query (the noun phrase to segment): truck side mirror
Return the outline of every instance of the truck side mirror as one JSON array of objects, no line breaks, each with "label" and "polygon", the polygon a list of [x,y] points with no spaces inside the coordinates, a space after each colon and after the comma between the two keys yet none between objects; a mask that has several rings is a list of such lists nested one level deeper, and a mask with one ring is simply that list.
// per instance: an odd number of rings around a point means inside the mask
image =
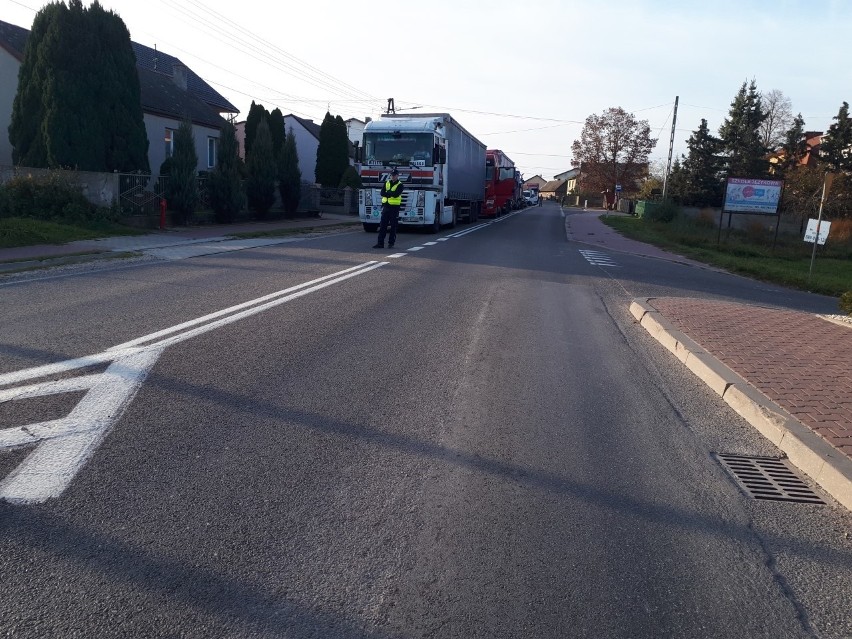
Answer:
[{"label": "truck side mirror", "polygon": [[363,162],[363,154],[362,149],[358,143],[359,142],[353,142],[354,148],[355,162],[359,164]]},{"label": "truck side mirror", "polygon": [[439,163],[441,164],[445,164],[447,160],[446,149],[447,148],[441,147],[439,150]]}]

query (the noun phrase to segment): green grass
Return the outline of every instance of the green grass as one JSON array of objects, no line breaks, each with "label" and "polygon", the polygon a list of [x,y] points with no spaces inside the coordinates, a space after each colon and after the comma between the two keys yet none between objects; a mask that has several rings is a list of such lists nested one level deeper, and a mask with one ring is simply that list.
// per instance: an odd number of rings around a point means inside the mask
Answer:
[{"label": "green grass", "polygon": [[660,247],[683,256],[757,279],[807,291],[833,296],[838,296],[852,289],[852,247],[841,245],[818,247],[812,275],[809,279],[812,246],[796,238],[780,237],[773,250],[771,238],[755,238],[744,232],[733,232],[729,235],[723,229],[720,243],[717,247],[718,229],[702,226],[689,219],[679,218],[669,224],[650,222],[639,218],[618,216],[604,216],[601,220],[627,237]]},{"label": "green grass", "polygon": [[336,231],[349,229],[355,226],[360,226],[361,221],[355,221],[351,222],[344,222],[337,224],[295,228],[282,228],[264,231],[260,231],[244,232],[231,234],[228,236],[242,239],[248,239],[270,237],[283,237],[291,235],[306,234],[330,231]]},{"label": "green grass", "polygon": [[144,231],[113,223],[101,222],[84,225],[73,225],[49,222],[26,218],[0,218],[0,248],[9,248],[42,244],[63,244],[73,241],[93,239],[121,235],[135,235],[144,234]]}]

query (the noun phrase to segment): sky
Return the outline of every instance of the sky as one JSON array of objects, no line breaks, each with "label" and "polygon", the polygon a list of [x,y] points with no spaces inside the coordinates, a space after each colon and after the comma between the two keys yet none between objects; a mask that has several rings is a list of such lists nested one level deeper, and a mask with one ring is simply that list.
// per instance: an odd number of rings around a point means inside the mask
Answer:
[{"label": "sky", "polygon": [[[792,101],[793,114],[802,113],[807,130],[827,130],[843,101],[852,102],[852,2],[845,0],[584,0],[476,0],[423,0],[419,2],[356,2],[345,0],[270,3],[262,0],[101,0],[101,4],[122,17],[133,40],[177,57],[239,108],[243,120],[252,101],[321,122],[326,112],[347,118],[379,117],[393,96],[397,112],[448,112],[488,147],[506,151],[527,179],[539,174],[546,179],[571,168],[571,148],[588,116],[619,106],[649,124],[657,144],[649,159],[663,167],[668,157],[675,97],[679,96],[673,157],[687,153],[686,141],[704,117],[712,133],[717,133],[741,84],[754,80],[760,92],[779,90]],[[28,28],[44,2],[37,0],[0,0],[0,19]]]}]

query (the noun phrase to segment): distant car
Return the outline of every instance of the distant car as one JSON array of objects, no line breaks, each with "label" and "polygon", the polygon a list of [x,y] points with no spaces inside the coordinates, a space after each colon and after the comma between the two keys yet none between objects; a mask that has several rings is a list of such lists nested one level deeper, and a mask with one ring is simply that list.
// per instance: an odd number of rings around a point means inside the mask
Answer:
[{"label": "distant car", "polygon": [[525,205],[530,206],[536,205],[538,202],[538,195],[536,191],[530,190],[523,190],[523,197]]}]

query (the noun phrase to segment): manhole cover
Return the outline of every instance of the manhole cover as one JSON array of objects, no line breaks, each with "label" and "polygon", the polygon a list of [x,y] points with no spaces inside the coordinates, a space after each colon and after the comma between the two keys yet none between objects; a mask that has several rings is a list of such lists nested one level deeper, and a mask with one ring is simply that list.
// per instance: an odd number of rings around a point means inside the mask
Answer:
[{"label": "manhole cover", "polygon": [[747,456],[728,454],[716,454],[719,460],[746,493],[756,499],[764,500],[819,504],[825,504],[793,471],[784,460],[770,457]]}]

